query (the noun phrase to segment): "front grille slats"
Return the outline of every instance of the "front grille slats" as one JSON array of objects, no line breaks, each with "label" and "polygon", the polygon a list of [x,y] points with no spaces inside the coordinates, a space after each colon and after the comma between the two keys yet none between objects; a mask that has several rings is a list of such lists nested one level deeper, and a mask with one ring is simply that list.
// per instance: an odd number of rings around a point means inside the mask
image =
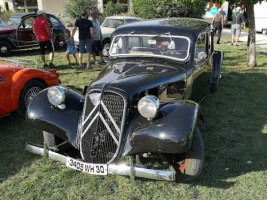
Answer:
[{"label": "front grille slats", "polygon": [[[120,137],[123,128],[122,125],[123,120],[125,111],[125,105],[123,97],[119,94],[112,92],[106,91],[101,94],[101,101],[94,106],[89,96],[89,94],[100,92],[96,91],[91,91],[86,96],[84,108],[83,125],[81,133],[80,146],[81,155],[84,160],[90,163],[107,163],[111,161],[114,157],[119,146]],[[95,120],[93,123],[91,122],[94,118]],[[88,118],[89,114],[91,116]],[[94,107],[97,106],[97,108]]]}]

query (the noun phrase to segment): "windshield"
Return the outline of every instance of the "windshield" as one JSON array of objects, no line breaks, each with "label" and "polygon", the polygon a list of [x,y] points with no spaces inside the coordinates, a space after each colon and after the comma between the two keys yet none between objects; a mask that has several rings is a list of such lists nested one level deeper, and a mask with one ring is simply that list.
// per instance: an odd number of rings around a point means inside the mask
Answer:
[{"label": "windshield", "polygon": [[120,19],[110,19],[106,18],[102,25],[102,27],[105,27],[116,28],[123,25],[124,24],[124,20]]},{"label": "windshield", "polygon": [[122,56],[126,57],[139,55],[142,56],[161,57],[165,57],[177,60],[187,60],[189,53],[190,42],[189,38],[180,36],[160,35],[161,36],[155,35],[125,35],[123,36],[117,36],[113,41],[112,45],[110,49],[110,56]]},{"label": "windshield", "polygon": [[21,20],[21,18],[10,18],[8,22],[6,23],[10,26],[16,26],[16,27],[20,24]]}]

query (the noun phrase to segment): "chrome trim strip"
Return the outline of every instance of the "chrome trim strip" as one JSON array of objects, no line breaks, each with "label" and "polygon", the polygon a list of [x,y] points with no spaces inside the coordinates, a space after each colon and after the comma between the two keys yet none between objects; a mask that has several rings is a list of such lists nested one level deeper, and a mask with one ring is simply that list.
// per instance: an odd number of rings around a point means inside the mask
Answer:
[{"label": "chrome trim strip", "polygon": [[111,115],[107,108],[103,102],[102,100],[101,103],[101,104],[104,109],[112,122],[118,133],[121,134],[121,131],[117,125],[115,121]]},{"label": "chrome trim strip", "polygon": [[100,118],[106,127],[113,139],[117,145],[118,147],[119,143],[116,137],[113,133],[109,126],[105,120],[102,114],[101,113],[99,114]]},{"label": "chrome trim strip", "polygon": [[83,121],[82,125],[84,126],[84,125],[89,119],[94,112],[98,107],[100,103],[100,101],[98,101],[95,106],[93,110],[89,113],[88,117]]},{"label": "chrome trim strip", "polygon": [[89,131],[88,130],[96,119],[99,115],[101,113],[98,112],[95,116],[87,127],[83,132],[81,136],[81,138],[84,136],[85,132]]}]

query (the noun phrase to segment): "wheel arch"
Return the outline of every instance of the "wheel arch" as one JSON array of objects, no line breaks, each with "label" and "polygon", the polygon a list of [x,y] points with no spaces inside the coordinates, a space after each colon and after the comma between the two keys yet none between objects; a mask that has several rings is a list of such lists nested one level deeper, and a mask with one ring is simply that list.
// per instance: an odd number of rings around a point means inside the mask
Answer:
[{"label": "wheel arch", "polygon": [[13,110],[16,110],[18,107],[19,103],[19,99],[21,92],[22,88],[30,81],[33,80],[37,80],[44,84],[46,88],[47,86],[48,88],[48,83],[42,78],[40,76],[36,76],[36,78],[34,75],[28,76],[26,73],[26,77],[24,73],[22,73],[18,74],[18,72],[12,76],[13,82],[11,90],[11,96],[13,97],[12,100],[12,104]]}]

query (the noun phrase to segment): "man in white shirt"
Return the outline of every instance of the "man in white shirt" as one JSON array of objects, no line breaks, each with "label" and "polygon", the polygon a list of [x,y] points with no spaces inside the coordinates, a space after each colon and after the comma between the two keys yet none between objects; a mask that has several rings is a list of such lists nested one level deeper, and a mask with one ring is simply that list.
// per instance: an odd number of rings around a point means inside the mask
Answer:
[{"label": "man in white shirt", "polygon": [[100,65],[101,64],[106,64],[104,60],[102,50],[103,50],[102,43],[102,35],[100,25],[100,23],[98,19],[97,20],[98,14],[96,10],[93,10],[90,12],[91,16],[89,19],[92,21],[94,32],[94,44],[92,46],[92,52],[93,58],[95,62],[95,64],[98,64],[96,60],[96,54],[98,53],[101,59]]}]

